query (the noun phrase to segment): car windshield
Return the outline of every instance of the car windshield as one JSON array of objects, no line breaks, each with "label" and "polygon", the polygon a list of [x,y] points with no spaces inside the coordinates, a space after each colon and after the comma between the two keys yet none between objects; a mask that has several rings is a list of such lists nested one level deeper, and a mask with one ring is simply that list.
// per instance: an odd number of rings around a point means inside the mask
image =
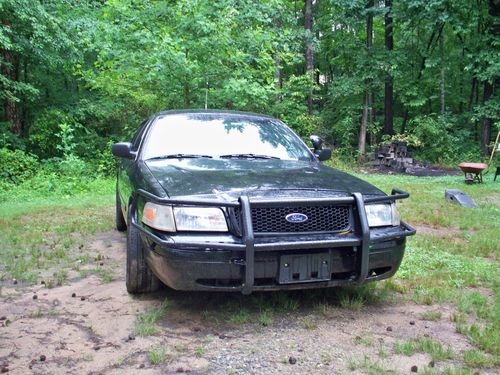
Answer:
[{"label": "car windshield", "polygon": [[309,161],[313,160],[312,154],[296,135],[288,128],[278,121],[270,118],[233,114],[188,113],[182,114],[167,115],[157,119],[149,133],[143,152],[143,159],[164,158],[205,157],[235,159],[267,159],[300,160]]}]

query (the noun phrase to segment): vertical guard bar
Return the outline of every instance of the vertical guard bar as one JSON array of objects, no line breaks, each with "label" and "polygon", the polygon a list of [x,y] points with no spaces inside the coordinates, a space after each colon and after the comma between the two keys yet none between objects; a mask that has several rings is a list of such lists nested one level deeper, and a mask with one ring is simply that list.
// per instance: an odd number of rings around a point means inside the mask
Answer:
[{"label": "vertical guard bar", "polygon": [[245,279],[242,290],[242,294],[246,295],[251,294],[253,288],[254,282],[254,252],[255,254],[254,243],[255,243],[252,222],[251,211],[250,204],[248,196],[241,196],[240,199],[242,217],[243,241],[245,245]]},{"label": "vertical guard bar", "polygon": [[369,250],[370,232],[363,197],[361,193],[353,193],[357,207],[360,221],[362,235],[361,252],[361,261],[359,277],[356,282],[361,283],[365,280],[368,275],[369,257]]}]

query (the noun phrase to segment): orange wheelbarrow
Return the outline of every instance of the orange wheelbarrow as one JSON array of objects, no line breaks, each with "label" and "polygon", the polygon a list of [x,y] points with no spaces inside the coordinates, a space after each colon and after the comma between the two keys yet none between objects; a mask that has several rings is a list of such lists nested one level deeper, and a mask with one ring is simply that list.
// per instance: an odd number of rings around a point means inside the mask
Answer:
[{"label": "orange wheelbarrow", "polygon": [[488,168],[488,165],[484,163],[471,163],[466,162],[459,164],[459,168],[464,172],[465,178],[465,183],[470,184],[476,182],[481,183],[483,182],[482,175],[483,171]]}]

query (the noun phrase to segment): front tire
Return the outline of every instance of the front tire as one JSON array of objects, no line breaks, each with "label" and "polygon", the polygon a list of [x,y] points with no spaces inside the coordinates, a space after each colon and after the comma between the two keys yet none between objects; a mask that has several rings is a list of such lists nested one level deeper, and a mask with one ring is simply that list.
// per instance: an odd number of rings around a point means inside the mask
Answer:
[{"label": "front tire", "polygon": [[118,188],[116,188],[116,195],[115,216],[115,221],[116,229],[121,232],[125,231],[127,229],[127,225],[125,221],[123,213],[121,207],[121,203],[118,191]]},{"label": "front tire", "polygon": [[159,288],[160,282],[150,269],[146,262],[144,253],[145,251],[143,243],[140,236],[139,230],[133,226],[130,214],[132,210],[129,210],[129,217],[127,235],[127,250],[126,273],[126,287],[128,292],[132,294],[153,292]]}]

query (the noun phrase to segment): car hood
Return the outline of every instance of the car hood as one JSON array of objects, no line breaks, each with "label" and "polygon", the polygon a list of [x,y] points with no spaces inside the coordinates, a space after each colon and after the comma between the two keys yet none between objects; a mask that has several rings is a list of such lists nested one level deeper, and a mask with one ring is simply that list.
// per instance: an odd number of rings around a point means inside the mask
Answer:
[{"label": "car hood", "polygon": [[239,196],[244,195],[254,198],[312,198],[350,195],[356,191],[366,195],[384,195],[384,193],[372,185],[346,173],[330,168],[318,163],[283,160],[234,160],[197,158],[199,159],[174,159],[145,161],[146,165],[170,197],[186,197],[195,195],[206,198],[223,198],[227,200],[237,200]]}]

